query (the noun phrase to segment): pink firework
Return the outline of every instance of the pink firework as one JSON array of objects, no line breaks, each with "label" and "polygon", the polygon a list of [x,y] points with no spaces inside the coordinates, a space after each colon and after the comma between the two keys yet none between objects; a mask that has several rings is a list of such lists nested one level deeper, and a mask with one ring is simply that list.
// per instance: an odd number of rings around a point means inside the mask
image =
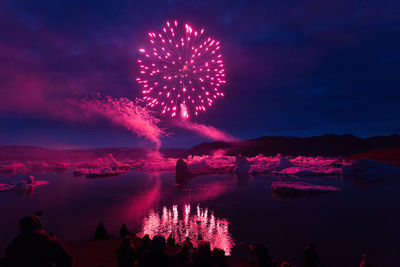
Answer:
[{"label": "pink firework", "polygon": [[212,105],[215,99],[224,95],[220,88],[225,82],[225,71],[221,53],[220,52],[220,43],[212,38],[204,36],[204,29],[197,31],[187,24],[181,25],[175,20],[173,23],[167,22],[160,33],[148,32],[150,47],[139,49],[140,57],[137,61],[140,68],[140,76],[136,79],[141,86],[143,97],[149,107],[154,108],[158,108],[164,114],[169,114],[174,118],[179,110],[185,118],[189,118],[189,114],[197,115]]}]

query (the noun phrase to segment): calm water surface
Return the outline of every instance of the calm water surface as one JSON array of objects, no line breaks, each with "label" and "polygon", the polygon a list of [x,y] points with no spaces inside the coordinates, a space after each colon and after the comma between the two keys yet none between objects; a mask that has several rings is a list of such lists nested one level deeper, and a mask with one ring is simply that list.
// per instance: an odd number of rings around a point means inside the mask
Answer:
[{"label": "calm water surface", "polygon": [[[264,175],[255,176],[207,175],[194,178],[181,188],[176,185],[173,173],[140,173],[132,171],[117,177],[94,179],[73,176],[71,170],[63,173],[36,174],[37,179],[50,181],[49,185],[36,189],[33,193],[21,192],[0,193],[0,253],[3,254],[5,247],[18,232],[18,221],[22,216],[31,214],[37,210],[42,210],[45,229],[54,232],[63,242],[78,241],[91,238],[99,221],[103,221],[110,234],[118,235],[121,224],[125,223],[131,229],[140,234],[174,233],[178,240],[183,240],[185,236],[189,236],[195,241],[202,239],[211,241],[213,245],[235,254],[235,244],[245,244],[260,241],[267,245],[272,257],[288,260],[300,266],[302,250],[308,240],[315,241],[321,258],[329,266],[358,266],[361,254],[366,252],[380,266],[397,266],[400,247],[400,184],[375,185],[361,186],[344,182],[335,177],[305,178],[301,180],[312,183],[338,186],[342,188],[342,192],[284,200],[271,194],[270,188],[271,182],[282,178]],[[10,183],[20,180],[24,176],[0,177],[0,183]]]}]

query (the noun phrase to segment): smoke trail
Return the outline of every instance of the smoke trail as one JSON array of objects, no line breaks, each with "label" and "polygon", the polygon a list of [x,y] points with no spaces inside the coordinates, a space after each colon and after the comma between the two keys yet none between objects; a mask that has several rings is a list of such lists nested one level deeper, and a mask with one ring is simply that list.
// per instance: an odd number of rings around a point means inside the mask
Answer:
[{"label": "smoke trail", "polygon": [[227,133],[224,132],[213,127],[188,121],[189,120],[182,119],[182,120],[178,122],[176,120],[175,124],[176,126],[193,131],[197,133],[202,136],[215,140],[220,141],[227,141],[225,142],[237,141],[237,139]]},{"label": "smoke trail", "polygon": [[149,110],[139,105],[138,101],[134,102],[126,98],[113,98],[108,96],[102,99],[99,95],[95,97],[76,100],[76,99],[68,101],[72,104],[76,106],[82,111],[85,116],[90,118],[94,116],[102,116],[108,119],[113,123],[124,127],[133,133],[137,134],[140,137],[144,137],[156,144],[157,152],[161,145],[161,137],[166,134],[166,133],[156,125],[160,121],[152,115]]}]

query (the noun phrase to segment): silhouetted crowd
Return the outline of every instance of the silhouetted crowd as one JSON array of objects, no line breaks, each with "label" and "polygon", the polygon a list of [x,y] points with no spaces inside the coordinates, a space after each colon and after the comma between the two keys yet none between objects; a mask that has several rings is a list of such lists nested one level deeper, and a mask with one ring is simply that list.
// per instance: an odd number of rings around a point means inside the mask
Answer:
[{"label": "silhouetted crowd", "polygon": [[15,237],[11,244],[6,248],[5,255],[5,265],[11,267],[21,267],[30,266],[34,267],[61,266],[72,266],[72,257],[68,251],[64,247],[60,240],[51,234],[49,234],[43,230],[42,222],[40,218],[41,212],[36,212],[35,215],[23,217],[19,223],[21,233]]},{"label": "silhouetted crowd", "polygon": [[[193,267],[227,267],[228,265],[224,250],[216,248],[212,250],[209,242],[201,241],[195,247],[187,236],[184,242],[177,245],[174,238],[171,234],[166,240],[162,235],[157,235],[150,239],[149,235],[145,235],[141,238],[130,232],[124,223],[120,230],[121,241],[116,253],[118,261],[118,267],[131,267],[135,266],[144,267],[157,267],[161,266],[170,267],[182,267],[186,266]],[[21,219],[19,224],[21,232],[6,249],[3,265],[11,267],[67,267],[72,266],[73,258],[60,241],[52,233],[48,234],[43,229],[43,225],[40,217],[42,213],[40,211],[31,216],[27,216]],[[290,262],[284,261],[272,260],[266,247],[261,243],[249,246],[254,258],[253,262],[255,266],[266,267],[294,267]],[[303,251],[304,267],[312,267],[325,266],[322,262],[317,254],[315,244],[310,241]],[[106,240],[110,238],[103,223],[101,221],[95,231],[94,240]],[[372,265],[366,254],[364,254],[359,267],[371,267]]]}]

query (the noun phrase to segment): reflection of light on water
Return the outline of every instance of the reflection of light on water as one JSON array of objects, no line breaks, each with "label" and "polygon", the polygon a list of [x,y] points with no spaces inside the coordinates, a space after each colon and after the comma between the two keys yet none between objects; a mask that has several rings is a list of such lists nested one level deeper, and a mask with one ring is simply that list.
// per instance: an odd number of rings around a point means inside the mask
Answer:
[{"label": "reflection of light on water", "polygon": [[137,235],[141,236],[148,234],[152,239],[156,234],[161,234],[166,238],[171,234],[173,235],[177,243],[182,243],[186,237],[190,238],[191,242],[195,245],[202,240],[210,242],[212,248],[219,248],[224,250],[227,255],[230,255],[231,248],[234,246],[233,240],[229,233],[229,222],[225,219],[216,218],[210,210],[202,208],[198,205],[194,212],[189,204],[183,206],[182,214],[180,218],[177,204],[170,209],[163,207],[161,216],[154,209],[150,210],[148,215],[143,220],[142,232]]}]

